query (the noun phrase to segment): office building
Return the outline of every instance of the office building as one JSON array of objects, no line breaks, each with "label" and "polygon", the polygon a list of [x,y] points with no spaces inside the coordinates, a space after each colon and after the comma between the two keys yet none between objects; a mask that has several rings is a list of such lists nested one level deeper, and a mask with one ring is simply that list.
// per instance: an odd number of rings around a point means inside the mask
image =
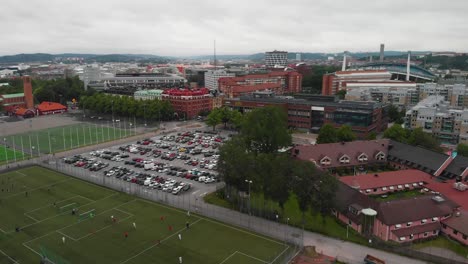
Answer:
[{"label": "office building", "polygon": [[388,103],[402,108],[417,104],[419,101],[417,90],[417,84],[412,82],[400,82],[389,81],[385,82],[353,82],[347,83],[345,88],[347,92],[345,98],[346,100],[357,101],[375,101],[383,103]]},{"label": "office building", "polygon": [[287,62],[288,52],[284,51],[278,51],[274,51],[265,53],[265,64],[266,68],[284,68],[287,66]]},{"label": "office building", "polygon": [[328,74],[323,75],[322,91],[322,95],[335,95],[338,91],[346,89],[346,84],[352,82],[382,82],[391,80],[392,74],[385,70],[353,70],[351,71],[340,71]]},{"label": "office building", "polygon": [[235,77],[225,77],[219,79],[219,88],[221,92],[225,94],[227,98],[238,97],[242,95],[247,95],[257,91],[271,91],[278,95],[281,95],[285,93],[298,93],[302,91],[302,75],[295,71],[273,71],[273,72],[262,74],[252,74]]},{"label": "office building", "polygon": [[164,91],[164,90],[153,89],[151,90],[144,90],[136,91],[134,94],[134,99],[139,100],[152,100],[156,99],[160,100]]},{"label": "office building", "polygon": [[299,94],[295,96],[277,96],[271,92],[255,92],[250,95],[242,96],[238,98],[227,98],[223,101],[224,106],[244,112],[248,112],[256,108],[267,106],[277,106],[287,111],[288,122],[288,126],[309,131],[316,132],[325,124],[330,124],[336,127],[344,125],[349,125],[359,138],[364,138],[373,132],[378,133],[383,131],[387,128],[388,122],[388,118],[386,109],[388,105],[375,102],[338,101],[336,97],[332,96],[303,95]]},{"label": "office building", "polygon": [[218,80],[221,78],[226,77],[235,77],[235,73],[231,73],[224,70],[211,70],[204,73],[204,80],[205,88],[209,89],[210,90],[219,90]]},{"label": "office building", "polygon": [[185,87],[187,83],[186,79],[180,76],[174,74],[152,73],[126,73],[122,74],[117,74],[113,77],[107,77],[102,79],[104,83],[106,93],[118,94],[127,95],[133,95],[137,90],[154,89],[160,89],[181,88]]}]

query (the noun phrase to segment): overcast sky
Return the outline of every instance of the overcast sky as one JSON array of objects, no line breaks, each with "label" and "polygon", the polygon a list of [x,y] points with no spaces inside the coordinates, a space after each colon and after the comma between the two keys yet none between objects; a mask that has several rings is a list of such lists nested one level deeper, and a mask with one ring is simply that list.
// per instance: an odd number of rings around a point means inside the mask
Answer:
[{"label": "overcast sky", "polygon": [[468,0],[280,0],[87,0],[29,0],[25,1],[2,1],[0,19],[0,55],[43,52],[48,53],[131,53],[180,56],[187,55],[205,55],[213,53],[213,40],[216,39],[218,54],[249,54],[277,49],[295,52],[378,51],[380,43],[385,43],[387,50],[437,50],[468,51]]}]

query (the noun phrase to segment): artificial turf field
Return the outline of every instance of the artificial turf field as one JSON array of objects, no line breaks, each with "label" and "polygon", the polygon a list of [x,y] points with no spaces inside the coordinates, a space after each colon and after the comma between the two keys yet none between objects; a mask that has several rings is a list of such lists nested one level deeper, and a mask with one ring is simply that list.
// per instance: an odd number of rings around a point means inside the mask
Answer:
[{"label": "artificial turf field", "polygon": [[[183,263],[231,264],[238,263],[254,264],[261,263],[270,263],[290,248],[281,242],[209,219],[172,208],[98,186],[40,167],[30,167],[0,175],[0,213],[0,263],[39,263],[40,255],[47,255],[55,263],[179,263],[179,257],[183,257]],[[72,215],[71,208],[78,208],[76,215]],[[111,215],[118,220],[114,223],[111,219]],[[186,228],[186,222],[190,222],[190,228]],[[20,232],[15,231],[15,227],[20,227]],[[87,217],[80,217],[84,212]],[[183,237],[179,241],[179,233]],[[128,237],[123,236],[127,231]],[[65,237],[65,243],[61,240]]]},{"label": "artificial turf field", "polygon": [[5,147],[4,145],[0,145],[0,164],[7,161],[14,161],[16,156],[16,160],[22,160],[25,154],[20,151],[16,151],[13,149],[9,147]]},{"label": "artificial turf field", "polygon": [[[114,128],[110,125],[106,123],[98,124],[100,125],[94,124],[82,123],[80,124],[57,127],[13,135],[6,136],[7,141],[11,148],[15,149],[19,152],[23,151],[28,152],[34,147],[34,152],[39,151],[42,153],[53,153],[65,150],[81,147],[87,145],[91,145],[113,140],[133,135],[136,132],[132,129],[124,129],[122,124],[122,130],[117,126]],[[12,153],[8,155],[8,159],[10,160],[14,158]]]}]

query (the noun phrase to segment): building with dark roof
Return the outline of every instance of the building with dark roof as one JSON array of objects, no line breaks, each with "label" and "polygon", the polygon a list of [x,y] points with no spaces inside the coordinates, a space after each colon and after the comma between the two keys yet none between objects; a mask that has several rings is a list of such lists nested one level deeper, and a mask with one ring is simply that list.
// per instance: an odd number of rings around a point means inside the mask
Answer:
[{"label": "building with dark roof", "polygon": [[[362,193],[358,190],[340,182],[335,201],[336,205],[336,209],[333,213],[337,218],[357,231],[369,235],[373,235],[385,241],[392,241],[402,243],[410,241],[425,239],[439,235],[441,227],[440,222],[450,218],[456,212],[460,205],[440,196],[426,195],[397,200],[379,202]],[[369,216],[365,212],[370,210],[376,212],[375,216]]]},{"label": "building with dark roof", "polygon": [[123,73],[121,74],[117,74],[113,77],[107,77],[102,79],[104,85],[104,89],[106,93],[127,95],[133,95],[137,90],[156,89],[165,89],[180,88],[185,87],[187,83],[186,79],[180,76],[160,73]]},{"label": "building with dark roof", "polygon": [[464,211],[462,211],[457,213],[456,212],[455,216],[442,221],[442,232],[444,233],[451,238],[456,240],[462,243],[463,244],[468,246],[468,212]]},{"label": "building with dark roof", "polygon": [[327,170],[342,167],[349,167],[362,166],[370,164],[385,164],[387,161],[387,153],[390,140],[388,139],[379,139],[381,140],[363,141],[358,141],[326,144],[306,145],[300,145],[293,147],[292,154],[295,158],[313,162],[318,168]]},{"label": "building with dark roof", "polygon": [[256,92],[251,95],[243,96],[239,98],[226,98],[223,103],[226,107],[243,112],[248,112],[256,108],[267,106],[277,106],[282,108],[287,112],[288,124],[291,127],[308,130],[316,132],[325,124],[330,124],[336,127],[344,125],[349,125],[359,138],[364,138],[372,132],[378,133],[384,131],[388,125],[388,105],[375,102],[360,102],[339,100],[335,97],[331,96],[302,95],[288,96],[275,96],[275,94],[270,92]]}]

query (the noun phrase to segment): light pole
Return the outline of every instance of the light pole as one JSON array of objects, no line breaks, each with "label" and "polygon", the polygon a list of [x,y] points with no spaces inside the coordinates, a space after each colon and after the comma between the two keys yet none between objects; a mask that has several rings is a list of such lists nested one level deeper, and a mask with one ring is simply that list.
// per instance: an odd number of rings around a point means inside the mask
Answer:
[{"label": "light pole", "polygon": [[251,184],[254,182],[251,180],[247,180],[246,178],[245,182],[248,183],[248,187],[249,203],[249,207],[248,212],[249,210],[249,216],[251,213]]},{"label": "light pole", "polygon": [[144,107],[144,123],[145,129],[147,125],[146,116],[146,102],[145,100]]},{"label": "light pole", "polygon": [[4,138],[3,137],[4,143],[5,156],[7,164],[8,164],[9,160],[8,162],[7,147],[6,140],[8,139]]}]

